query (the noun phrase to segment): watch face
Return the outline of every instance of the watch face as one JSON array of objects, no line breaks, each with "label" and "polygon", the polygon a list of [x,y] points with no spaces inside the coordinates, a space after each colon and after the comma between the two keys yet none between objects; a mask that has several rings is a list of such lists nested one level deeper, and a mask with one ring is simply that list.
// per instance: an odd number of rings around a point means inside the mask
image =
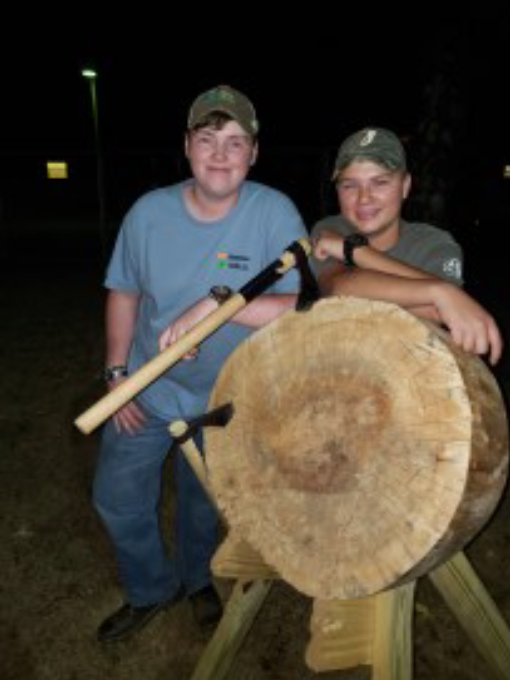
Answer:
[{"label": "watch face", "polygon": [[230,295],[231,294],[231,290],[228,286],[224,285],[217,285],[219,286],[214,286],[212,290],[213,290],[214,294],[220,297],[226,297]]},{"label": "watch face", "polygon": [[224,285],[217,285],[212,287],[210,293],[211,297],[221,304],[226,301],[231,297],[233,293],[232,289],[228,286]]}]

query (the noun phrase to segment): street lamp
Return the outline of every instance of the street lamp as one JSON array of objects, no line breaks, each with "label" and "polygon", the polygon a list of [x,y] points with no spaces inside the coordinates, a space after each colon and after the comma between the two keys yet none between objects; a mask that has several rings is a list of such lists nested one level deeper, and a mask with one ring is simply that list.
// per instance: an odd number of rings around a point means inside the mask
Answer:
[{"label": "street lamp", "polygon": [[99,230],[103,257],[106,259],[106,221],[104,187],[103,164],[98,114],[97,91],[96,86],[97,72],[89,68],[81,70],[81,75],[89,81],[94,129],[96,165],[97,196],[99,209]]}]

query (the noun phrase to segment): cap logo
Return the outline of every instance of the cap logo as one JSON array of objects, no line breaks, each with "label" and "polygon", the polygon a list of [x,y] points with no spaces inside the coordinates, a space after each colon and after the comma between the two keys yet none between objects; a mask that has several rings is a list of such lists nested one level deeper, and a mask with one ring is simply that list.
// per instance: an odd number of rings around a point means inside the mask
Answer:
[{"label": "cap logo", "polygon": [[372,143],[375,138],[377,134],[377,130],[367,130],[363,137],[361,139],[359,143],[360,146],[363,147],[368,146]]}]

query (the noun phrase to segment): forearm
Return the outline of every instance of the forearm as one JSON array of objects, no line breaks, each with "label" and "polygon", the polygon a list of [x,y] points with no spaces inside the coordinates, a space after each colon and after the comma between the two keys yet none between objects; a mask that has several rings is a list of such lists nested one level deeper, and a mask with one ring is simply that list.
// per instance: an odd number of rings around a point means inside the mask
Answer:
[{"label": "forearm", "polygon": [[439,314],[437,309],[434,305],[430,304],[431,305],[423,305],[411,306],[407,308],[407,311],[422,319],[432,321],[441,324],[442,322]]},{"label": "forearm", "polygon": [[106,304],[106,365],[109,366],[126,364],[134,333],[138,309],[139,295],[112,290],[109,292]]},{"label": "forearm", "polygon": [[355,250],[354,255],[356,266],[360,269],[373,271],[411,279],[432,279],[436,278],[431,274],[420,269],[409,265],[386,255],[382,252],[370,247],[363,247]]},{"label": "forearm", "polygon": [[245,307],[240,310],[231,320],[234,323],[252,328],[259,328],[269,323],[277,318],[287,311],[295,308],[297,298],[297,294],[278,294],[276,295],[263,295],[255,299]]},{"label": "forearm", "polygon": [[[368,245],[354,249],[352,256],[357,268],[395,275],[408,278],[432,278],[432,275],[420,269],[402,262]],[[342,267],[345,256],[345,238],[335,233],[325,230],[312,240],[314,244],[314,256],[320,262],[328,259],[336,260],[337,266]]]},{"label": "forearm", "polygon": [[[241,309],[232,317],[226,320],[229,322],[252,328],[259,328],[269,323],[287,311],[294,308],[297,298],[297,294],[288,294],[284,295],[265,295],[257,298]],[[218,302],[209,297],[200,300],[166,328],[159,337],[159,347],[160,351],[173,344],[203,320],[218,309]],[[194,358],[191,354],[183,358]]]},{"label": "forearm", "polygon": [[386,273],[358,269],[354,270],[337,272],[329,269],[319,277],[319,287],[323,295],[343,295],[394,303],[406,308],[419,310],[434,305],[433,286],[440,284],[446,285],[435,278],[409,278]]}]

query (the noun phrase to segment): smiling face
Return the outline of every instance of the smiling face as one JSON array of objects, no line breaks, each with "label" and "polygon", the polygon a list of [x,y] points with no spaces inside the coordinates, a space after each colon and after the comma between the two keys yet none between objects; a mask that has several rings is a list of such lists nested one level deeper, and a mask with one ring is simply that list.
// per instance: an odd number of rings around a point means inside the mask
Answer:
[{"label": "smiling face", "polygon": [[189,132],[186,138],[185,150],[196,184],[197,191],[206,199],[212,201],[225,201],[237,196],[240,186],[248,174],[250,167],[255,161],[257,154],[257,145],[236,121],[230,119],[219,129],[212,126],[203,127]]},{"label": "smiling face", "polygon": [[362,233],[370,237],[372,247],[385,251],[398,241],[401,207],[410,190],[411,180],[409,174],[390,170],[376,162],[364,159],[352,161],[339,175],[337,182],[337,194],[342,215]]}]

